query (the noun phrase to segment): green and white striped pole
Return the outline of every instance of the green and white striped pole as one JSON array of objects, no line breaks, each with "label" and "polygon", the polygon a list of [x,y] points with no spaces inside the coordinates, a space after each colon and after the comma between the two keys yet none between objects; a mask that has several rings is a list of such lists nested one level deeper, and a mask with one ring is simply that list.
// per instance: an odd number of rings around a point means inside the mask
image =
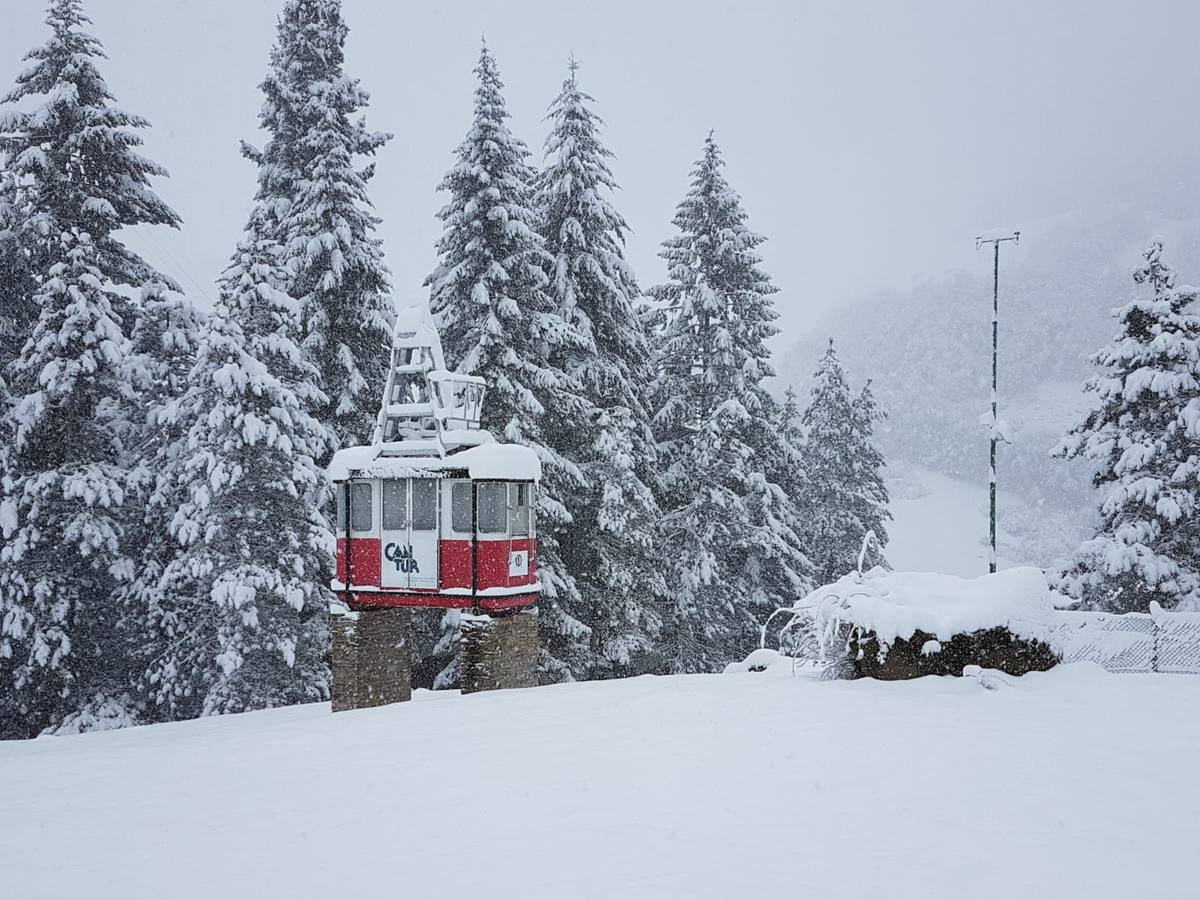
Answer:
[{"label": "green and white striped pole", "polygon": [[992,318],[991,322],[992,338],[992,373],[991,396],[989,492],[990,498],[989,523],[989,573],[995,573],[997,569],[997,447],[1001,435],[998,414],[997,388],[998,382],[998,280],[1000,244],[1007,241],[1019,243],[1019,231],[1007,237],[997,238],[976,238],[976,249],[988,243],[992,244],[994,251],[993,269],[994,281]]}]

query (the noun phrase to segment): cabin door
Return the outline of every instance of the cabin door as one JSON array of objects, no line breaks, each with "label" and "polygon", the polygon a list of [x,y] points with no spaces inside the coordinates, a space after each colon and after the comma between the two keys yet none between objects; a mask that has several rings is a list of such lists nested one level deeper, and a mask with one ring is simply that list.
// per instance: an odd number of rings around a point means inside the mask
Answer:
[{"label": "cabin door", "polygon": [[436,589],[438,585],[439,539],[439,481],[435,479],[412,479],[410,493],[410,541],[413,563],[409,575],[409,587],[414,588]]},{"label": "cabin door", "polygon": [[437,481],[433,479],[385,479],[382,484],[381,550],[381,587],[399,589],[423,588],[436,589],[438,585],[438,500]]}]

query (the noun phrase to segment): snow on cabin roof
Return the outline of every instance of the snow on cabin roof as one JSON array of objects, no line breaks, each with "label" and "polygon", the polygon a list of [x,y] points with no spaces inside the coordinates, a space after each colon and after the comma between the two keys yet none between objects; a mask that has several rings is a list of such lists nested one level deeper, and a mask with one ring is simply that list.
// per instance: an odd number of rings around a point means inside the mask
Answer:
[{"label": "snow on cabin roof", "polygon": [[818,617],[829,623],[843,623],[875,634],[885,647],[898,639],[910,639],[917,630],[933,635],[939,640],[948,640],[958,634],[1004,626],[1017,637],[1050,643],[1054,600],[1059,596],[1048,588],[1043,572],[1034,567],[1019,567],[972,579],[932,573],[888,572],[878,568],[860,576],[855,572],[819,589],[796,603],[795,609],[815,609]]},{"label": "snow on cabin roof", "polygon": [[346,448],[336,453],[327,470],[331,480],[339,481],[354,477],[394,478],[415,477],[438,477],[445,471],[466,470],[470,478],[476,480],[501,480],[538,481],[541,474],[540,460],[534,451],[525,446],[489,442],[452,453],[444,457],[433,454],[426,456],[388,455],[389,449],[401,449],[400,445],[413,442],[399,442],[394,445],[384,444]]}]

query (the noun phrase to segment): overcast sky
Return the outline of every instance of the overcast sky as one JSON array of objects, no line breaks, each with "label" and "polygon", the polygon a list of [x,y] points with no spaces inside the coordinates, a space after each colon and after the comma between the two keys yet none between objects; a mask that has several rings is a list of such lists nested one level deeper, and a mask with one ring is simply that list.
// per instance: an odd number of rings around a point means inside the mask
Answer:
[{"label": "overcast sky", "polygon": [[[582,62],[581,82],[597,99],[622,190],[616,202],[632,227],[628,253],[644,286],[664,277],[657,253],[707,131],[713,128],[726,155],[728,177],[744,198],[752,226],[770,238],[763,255],[779,287],[784,347],[822,311],[876,289],[955,269],[988,266],[971,241],[982,228],[1022,226],[1034,241],[1038,222],[1118,197],[1134,197],[1200,171],[1196,94],[1200,84],[1200,3],[1134,2],[714,2],[459,0],[453,3],[344,0],[350,31],[347,70],[372,93],[368,124],[397,136],[381,153],[372,191],[398,299],[421,297],[421,281],[435,263],[437,185],[469,123],[478,39],[485,32],[505,79],[513,130],[541,157],[545,109],[560,87],[570,52]],[[240,137],[258,142],[256,113],[279,0],[89,0],[86,5],[111,59],[102,69],[121,105],[152,120],[146,151],[173,174],[156,186],[186,221],[180,234],[144,229],[133,242],[205,303],[244,223],[253,189],[254,168],[237,154]],[[4,0],[0,18],[0,83],[11,84],[26,50],[44,39],[42,0]]]}]

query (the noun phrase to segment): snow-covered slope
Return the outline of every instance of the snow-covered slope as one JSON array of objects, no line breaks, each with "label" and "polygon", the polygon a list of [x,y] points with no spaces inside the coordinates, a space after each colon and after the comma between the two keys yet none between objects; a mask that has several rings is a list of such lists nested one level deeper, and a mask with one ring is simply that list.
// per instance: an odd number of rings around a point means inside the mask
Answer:
[{"label": "snow-covered slope", "polygon": [[[971,578],[987,572],[988,486],[952,477],[924,467],[893,460],[887,470],[887,482],[891,498],[889,508],[895,520],[887,526],[890,539],[885,555],[895,570],[933,572]],[[1073,549],[1086,535],[1092,511],[1065,509],[1002,490],[998,499],[998,558],[1000,569],[1018,565],[1044,566]]]},{"label": "snow-covered slope", "polygon": [[772,673],[635,679],[463,697],[422,695],[413,703],[334,716],[316,706],[0,746],[0,896],[15,898],[480,898],[714,898],[778,896],[861,898],[1179,898],[1200,896],[1195,850],[1200,843],[1200,788],[1189,773],[1200,738],[1200,677],[1109,676],[1090,666],[1069,666],[986,691],[974,679],[929,679],[910,683],[819,682]]},{"label": "snow-covered slope", "polygon": [[[894,569],[901,571],[937,572],[965,577],[973,577],[987,572],[988,498],[986,487],[958,479],[921,467],[893,463],[888,469],[887,482],[891,498],[889,507],[894,519],[888,528],[890,539],[885,555]],[[999,564],[1007,569],[1014,562],[1002,557]]]}]

